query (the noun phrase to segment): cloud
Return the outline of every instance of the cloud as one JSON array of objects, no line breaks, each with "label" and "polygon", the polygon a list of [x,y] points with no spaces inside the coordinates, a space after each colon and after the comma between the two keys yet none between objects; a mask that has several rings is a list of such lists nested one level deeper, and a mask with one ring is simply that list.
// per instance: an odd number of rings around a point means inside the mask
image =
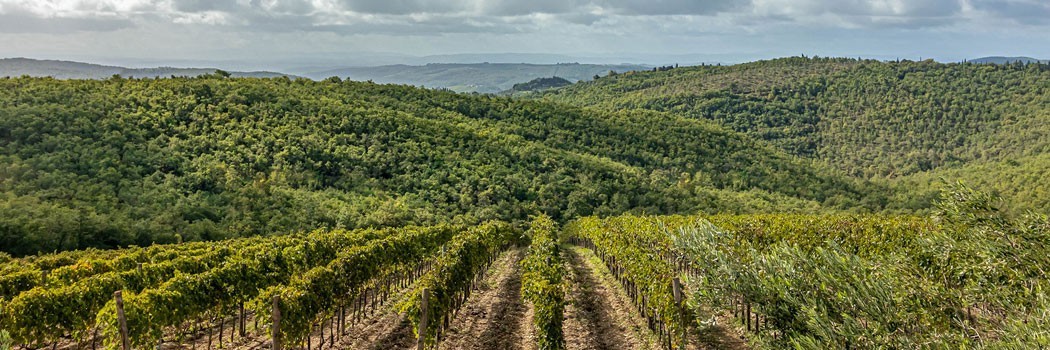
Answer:
[{"label": "cloud", "polygon": [[918,30],[981,22],[985,16],[1022,26],[1050,24],[1050,5],[1044,0],[530,0],[158,0],[0,0],[0,32],[29,33],[104,32],[140,28],[147,24],[160,23],[175,26],[211,28],[217,31],[255,33],[286,33],[315,32],[342,35],[391,35],[428,37],[436,35],[466,33],[486,33],[494,35],[513,33],[552,33],[620,35],[639,29],[649,35],[685,34],[696,35],[736,32],[759,33],[795,28],[835,30],[865,28]]},{"label": "cloud", "polygon": [[429,14],[438,13],[442,14],[449,13],[464,12],[472,10],[474,6],[474,1],[462,0],[435,1],[427,0],[340,0],[339,2],[344,10],[360,13],[373,14],[401,15],[414,14]]},{"label": "cloud", "polygon": [[83,31],[100,32],[113,31],[133,27],[132,21],[117,19],[69,18],[42,18],[5,13],[0,15],[0,32],[7,33],[38,33],[59,34]]},{"label": "cloud", "polygon": [[122,18],[116,18],[109,16],[75,17],[53,16],[43,16],[32,11],[32,9],[11,6],[8,4],[0,7],[0,32],[7,33],[38,33],[59,34],[83,31],[105,32],[133,27],[132,21]]},{"label": "cloud", "polygon": [[177,11],[182,12],[195,12],[218,11],[235,12],[241,7],[236,0],[179,0],[172,3],[172,8]]},{"label": "cloud", "polygon": [[754,0],[751,7],[752,12],[758,19],[768,17],[778,21],[788,20],[797,23],[820,24],[829,27],[856,28],[861,27],[891,27],[909,29],[944,26],[962,20],[963,4],[958,0]]},{"label": "cloud", "polygon": [[1050,24],[1050,2],[1043,0],[970,0],[969,3],[975,9],[989,15],[999,18],[1023,24],[1035,25],[1044,24]]},{"label": "cloud", "polygon": [[547,14],[588,14],[593,7],[587,8],[588,3],[584,1],[568,0],[545,0],[523,1],[501,0],[487,0],[485,1],[477,1],[475,9],[479,13],[491,16],[520,16],[540,13]]},{"label": "cloud", "polygon": [[743,0],[713,0],[699,1],[677,0],[650,0],[646,1],[632,0],[605,0],[597,4],[613,13],[624,15],[711,15],[745,7],[751,1]]}]

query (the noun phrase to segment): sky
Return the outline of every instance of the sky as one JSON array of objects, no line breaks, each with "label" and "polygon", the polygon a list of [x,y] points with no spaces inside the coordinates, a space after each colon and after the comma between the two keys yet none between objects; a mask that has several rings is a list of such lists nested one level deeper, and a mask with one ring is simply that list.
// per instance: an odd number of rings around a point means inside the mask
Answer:
[{"label": "sky", "polygon": [[[509,53],[554,54],[566,56],[547,59],[659,64],[709,62],[738,62],[793,55],[956,60],[994,55],[1050,58],[1050,0],[536,0],[520,1],[498,0],[0,0],[0,56],[77,60],[128,65],[223,63],[241,68],[266,68],[355,62],[361,64],[419,62],[407,58],[431,55]],[[521,56],[522,61],[543,59],[541,55]],[[498,59],[514,60],[515,55],[502,55]]]}]

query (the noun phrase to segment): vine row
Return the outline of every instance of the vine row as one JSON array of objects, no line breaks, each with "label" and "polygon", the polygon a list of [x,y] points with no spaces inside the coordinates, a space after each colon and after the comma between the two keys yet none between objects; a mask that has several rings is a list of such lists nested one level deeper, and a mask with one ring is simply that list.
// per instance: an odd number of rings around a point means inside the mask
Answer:
[{"label": "vine row", "polygon": [[531,240],[526,256],[522,261],[522,297],[532,305],[534,310],[533,322],[537,335],[537,345],[539,350],[556,350],[565,348],[565,341],[562,328],[565,303],[565,287],[563,280],[565,273],[565,266],[561,256],[557,224],[544,214],[533,219],[526,234]]},{"label": "vine row", "polygon": [[502,222],[488,222],[469,229],[449,242],[444,252],[437,257],[430,272],[422,276],[415,286],[410,298],[401,303],[399,307],[408,317],[413,324],[416,334],[427,348],[433,347],[448,327],[455,313],[469,297],[471,291],[484,277],[484,273],[499,254],[518,238],[515,231],[509,224]]}]

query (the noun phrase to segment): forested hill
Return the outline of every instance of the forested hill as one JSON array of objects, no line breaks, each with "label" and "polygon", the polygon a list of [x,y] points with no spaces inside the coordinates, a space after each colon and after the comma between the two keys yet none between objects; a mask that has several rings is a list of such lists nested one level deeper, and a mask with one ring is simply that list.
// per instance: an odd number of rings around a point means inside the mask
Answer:
[{"label": "forested hill", "polygon": [[[856,177],[871,179],[892,179],[987,163],[1046,160],[1035,156],[1050,153],[1050,66],[1043,64],[942,64],[931,61],[913,62],[886,62],[838,58],[806,58],[794,57],[729,66],[686,67],[659,72],[636,72],[614,75],[545,93],[541,98],[603,109],[664,111],[680,117],[711,121],[769,143],[786,152],[822,162]],[[1033,163],[1030,167],[1045,168],[1050,165]],[[992,179],[996,174],[982,174]],[[1011,198],[1015,193],[1002,193]],[[1010,182],[1012,177],[999,180]]]},{"label": "forested hill", "polygon": [[527,82],[514,84],[512,88],[504,93],[527,92],[534,92],[571,85],[571,81],[555,76],[553,77],[545,77],[537,78]]},{"label": "forested hill", "polygon": [[769,142],[790,153],[822,160],[857,177],[894,177],[977,161],[991,161],[1050,152],[1050,69],[1050,65],[1038,64],[989,65],[985,64],[942,64],[931,61],[915,62],[896,62],[827,58],[809,59],[796,57],[729,66],[686,67],[660,72],[635,72],[611,76],[547,93],[546,98],[583,105],[619,109],[645,109],[671,112],[680,116],[715,121],[729,128]]},{"label": "forested hill", "polygon": [[480,96],[362,82],[240,78],[209,75],[197,78],[153,79],[59,80],[47,78],[0,78],[0,248],[16,254],[89,247],[104,247],[279,233],[319,227],[354,227],[477,221],[490,218],[517,220],[539,211],[564,219],[591,214],[694,212],[698,210],[738,212],[761,211],[812,211],[824,208],[879,210],[888,203],[884,189],[854,180],[708,122],[648,111],[596,112],[560,104]]}]

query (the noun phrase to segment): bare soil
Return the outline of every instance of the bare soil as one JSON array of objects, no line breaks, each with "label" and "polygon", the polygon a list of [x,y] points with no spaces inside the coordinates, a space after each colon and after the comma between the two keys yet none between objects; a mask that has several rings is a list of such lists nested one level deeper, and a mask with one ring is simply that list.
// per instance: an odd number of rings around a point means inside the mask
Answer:
[{"label": "bare soil", "polygon": [[[646,325],[645,320],[638,314],[625,290],[621,287],[608,269],[591,250],[580,247],[568,247],[564,251],[565,260],[569,267],[568,282],[570,286],[564,329],[567,348],[573,350],[642,349],[658,350],[662,348],[657,342],[657,337]],[[739,331],[728,326],[729,319],[720,316],[714,325],[703,327],[690,326],[686,350],[714,349],[749,349],[746,342]]]},{"label": "bare soil", "polygon": [[742,329],[731,326],[732,319],[732,315],[721,314],[716,316],[716,321],[714,325],[710,325],[702,329],[691,329],[695,334],[703,346],[702,349],[721,349],[742,350],[751,348],[748,345]]},{"label": "bare soil", "polygon": [[566,340],[566,348],[574,350],[643,349],[655,349],[651,333],[647,328],[643,319],[634,313],[629,299],[608,270],[590,250],[578,247],[565,246],[563,256],[569,268],[566,282],[569,286],[563,329]]},{"label": "bare soil", "polygon": [[478,290],[473,293],[452,322],[448,331],[438,345],[438,349],[461,349],[484,350],[492,349],[507,350],[525,350],[532,349],[534,343],[531,338],[531,324],[527,315],[528,309],[521,296],[521,275],[520,262],[524,255],[523,249],[511,249],[496,261]]},{"label": "bare soil", "polygon": [[406,293],[412,289],[408,289],[402,292],[400,298],[393,298],[372,317],[347,328],[347,335],[335,345],[337,349],[416,349],[416,340],[412,325],[406,318],[395,309],[398,300],[407,297]]}]

